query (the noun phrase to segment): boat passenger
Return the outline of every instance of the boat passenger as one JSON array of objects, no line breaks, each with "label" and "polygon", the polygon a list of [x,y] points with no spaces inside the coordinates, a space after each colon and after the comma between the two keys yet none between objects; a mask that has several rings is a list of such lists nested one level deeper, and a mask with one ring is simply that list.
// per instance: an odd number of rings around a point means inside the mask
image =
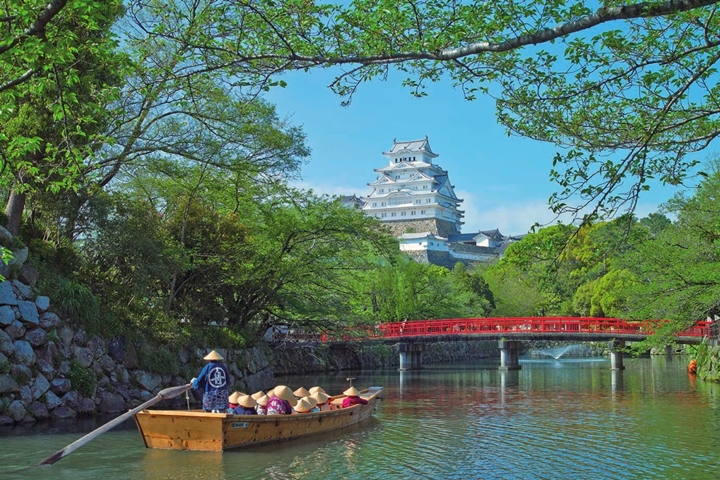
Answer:
[{"label": "boat passenger", "polygon": [[312,395],[317,392],[321,392],[325,394],[327,393],[322,387],[318,386],[313,386],[315,387],[311,387],[309,390],[310,395]]},{"label": "boat passenger", "polygon": [[234,413],[234,409],[238,406],[238,401],[239,397],[243,394],[240,392],[236,391],[232,393],[228,399],[229,406],[228,407],[228,413]]},{"label": "boat passenger", "polygon": [[311,393],[303,387],[299,387],[298,389],[293,392],[293,395],[298,398],[302,398],[311,395]]},{"label": "boat passenger", "polygon": [[317,403],[317,408],[321,411],[327,411],[334,410],[336,407],[329,402],[329,396],[323,392],[317,391],[311,395],[311,398],[315,399]]},{"label": "boat passenger", "polygon": [[255,407],[257,404],[255,400],[251,396],[247,395],[243,395],[238,398],[238,406],[233,409],[233,413],[237,415],[256,415],[257,413]]},{"label": "boat passenger", "polygon": [[342,408],[347,408],[356,405],[360,404],[364,405],[369,403],[366,399],[360,397],[360,393],[355,387],[351,387],[342,393],[347,396],[342,402]]},{"label": "boat passenger", "polygon": [[267,415],[280,414],[291,414],[292,412],[291,402],[295,403],[296,399],[293,394],[293,393],[287,386],[279,385],[274,388],[272,392],[275,396],[269,400],[266,407],[267,409]]},{"label": "boat passenger", "polygon": [[266,407],[269,400],[270,399],[266,396],[268,395],[263,395],[263,396],[257,399],[256,411],[258,415],[266,415],[267,411]]},{"label": "boat passenger", "polygon": [[197,378],[193,378],[191,382],[194,389],[202,388],[204,390],[203,397],[203,409],[207,412],[217,413],[226,412],[229,406],[228,397],[228,384],[229,374],[226,366],[222,363],[223,357],[216,351],[214,350],[204,357],[209,363],[202,369]]},{"label": "boat passenger", "polygon": [[296,414],[312,413],[320,409],[316,409],[316,405],[317,401],[311,397],[307,396],[302,398],[294,405],[293,409]]}]

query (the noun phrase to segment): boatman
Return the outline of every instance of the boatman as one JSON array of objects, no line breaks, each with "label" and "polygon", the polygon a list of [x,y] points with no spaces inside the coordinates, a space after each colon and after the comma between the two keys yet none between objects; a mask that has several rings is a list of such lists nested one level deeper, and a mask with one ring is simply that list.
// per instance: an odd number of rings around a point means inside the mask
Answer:
[{"label": "boatman", "polygon": [[202,369],[197,378],[192,378],[192,385],[194,389],[202,388],[204,390],[203,399],[203,408],[206,412],[219,413],[223,413],[227,412],[229,406],[228,397],[228,382],[229,376],[227,368],[222,362],[223,358],[219,353],[214,350],[204,357],[209,363]]}]

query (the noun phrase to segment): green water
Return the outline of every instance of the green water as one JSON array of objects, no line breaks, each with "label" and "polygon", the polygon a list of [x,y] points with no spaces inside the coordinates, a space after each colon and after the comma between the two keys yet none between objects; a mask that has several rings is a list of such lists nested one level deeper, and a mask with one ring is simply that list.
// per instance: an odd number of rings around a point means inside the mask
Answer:
[{"label": "green water", "polygon": [[[625,372],[610,372],[607,359],[521,360],[522,371],[498,372],[496,364],[427,366],[419,372],[354,372],[356,386],[384,385],[386,395],[374,418],[359,428],[330,435],[223,454],[146,450],[132,424],[103,435],[53,466],[14,471],[33,464],[80,437],[81,433],[47,433],[47,428],[0,430],[0,479],[226,479],[312,479],[339,478],[362,479],[471,478],[496,479],[616,479],[620,478],[715,479],[720,462],[720,386],[696,380],[685,372],[687,357],[654,357],[627,361]],[[292,377],[278,380],[294,388],[321,384],[333,394],[346,386],[347,372],[338,376]]]}]

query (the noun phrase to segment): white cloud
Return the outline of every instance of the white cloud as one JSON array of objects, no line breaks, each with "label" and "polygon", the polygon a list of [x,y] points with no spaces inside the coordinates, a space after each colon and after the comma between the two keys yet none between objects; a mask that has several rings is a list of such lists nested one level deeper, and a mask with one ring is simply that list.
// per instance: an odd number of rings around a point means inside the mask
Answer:
[{"label": "white cloud", "polygon": [[460,208],[465,211],[463,231],[469,233],[481,230],[489,230],[497,228],[505,235],[515,235],[528,233],[535,223],[545,224],[556,222],[555,215],[549,210],[546,200],[536,200],[504,202],[493,196],[494,201],[480,201],[471,193],[467,191],[457,190],[458,197],[465,199]]}]

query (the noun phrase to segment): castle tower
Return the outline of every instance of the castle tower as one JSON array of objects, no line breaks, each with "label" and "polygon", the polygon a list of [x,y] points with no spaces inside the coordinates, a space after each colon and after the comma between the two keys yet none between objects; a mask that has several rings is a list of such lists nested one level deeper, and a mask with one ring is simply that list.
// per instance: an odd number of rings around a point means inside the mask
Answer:
[{"label": "castle tower", "polygon": [[406,233],[430,232],[445,238],[460,233],[464,211],[457,209],[462,200],[457,198],[447,172],[432,162],[438,155],[432,151],[427,137],[421,140],[394,142],[392,148],[383,154],[389,161],[388,165],[374,170],[378,175],[376,180],[368,184],[373,190],[365,199],[364,210],[366,214],[373,216],[390,226],[396,237]]}]

